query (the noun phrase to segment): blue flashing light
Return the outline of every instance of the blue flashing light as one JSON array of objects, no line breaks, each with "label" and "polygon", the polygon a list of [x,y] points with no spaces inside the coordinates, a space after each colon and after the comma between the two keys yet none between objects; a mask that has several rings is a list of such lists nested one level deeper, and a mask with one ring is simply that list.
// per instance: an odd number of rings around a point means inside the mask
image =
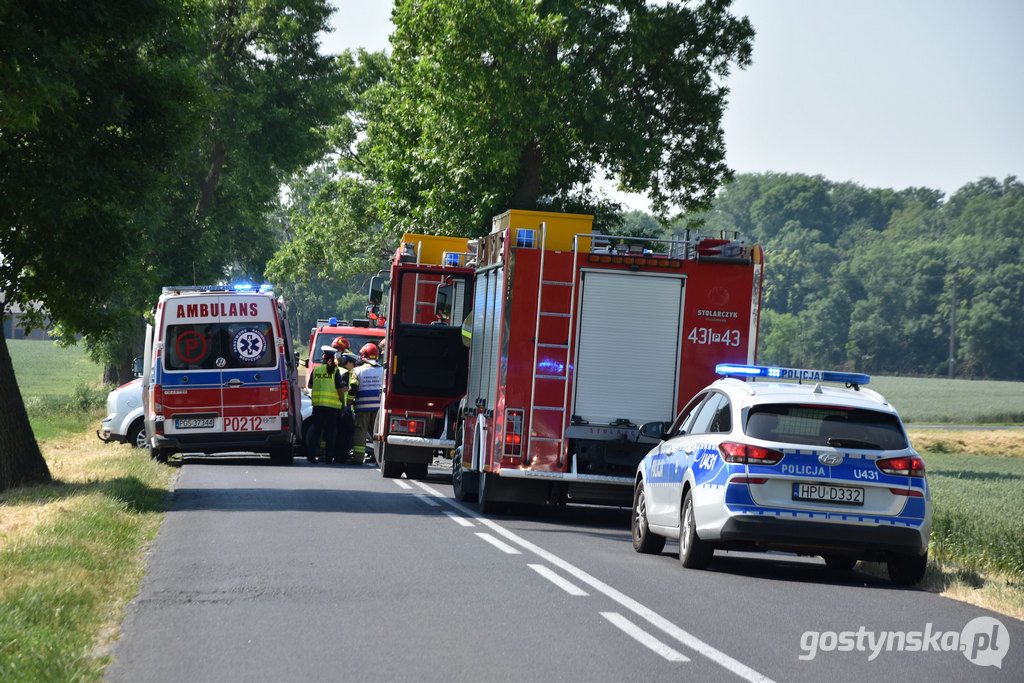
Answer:
[{"label": "blue flashing light", "polygon": [[516,247],[532,248],[536,246],[537,231],[529,229],[519,228],[516,232]]},{"label": "blue flashing light", "polygon": [[460,266],[460,254],[453,252],[445,252],[445,261],[444,265],[449,266]]},{"label": "blue flashing light", "polygon": [[331,326],[337,326],[338,320],[336,317],[330,317],[328,321],[330,327]]},{"label": "blue flashing light", "polygon": [[263,293],[272,291],[274,286],[268,283],[264,283],[259,286],[259,292]]},{"label": "blue flashing light", "polygon": [[250,291],[253,289],[253,285],[250,283],[237,283],[232,286],[235,291]]},{"label": "blue flashing light", "polygon": [[755,377],[764,377],[781,380],[810,381],[821,381],[843,383],[856,386],[865,385],[871,381],[868,374],[822,370],[734,364],[723,363],[716,365],[716,373],[722,375],[741,375]]}]

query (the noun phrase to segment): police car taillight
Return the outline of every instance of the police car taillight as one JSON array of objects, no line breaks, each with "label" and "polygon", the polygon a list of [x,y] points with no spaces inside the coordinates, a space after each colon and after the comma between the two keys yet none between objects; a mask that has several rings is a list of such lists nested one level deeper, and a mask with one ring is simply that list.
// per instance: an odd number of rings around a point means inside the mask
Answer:
[{"label": "police car taillight", "polygon": [[881,459],[876,461],[876,466],[885,474],[902,476],[921,477],[925,476],[925,465],[922,459],[918,455],[912,456],[903,456]]},{"label": "police car taillight", "polygon": [[394,433],[418,435],[422,436],[425,432],[425,424],[424,420],[400,418],[392,418],[391,423],[391,431]]},{"label": "police car taillight", "polygon": [[733,442],[723,442],[718,446],[724,460],[729,463],[734,464],[765,465],[774,465],[782,460],[784,454],[778,451],[748,444]]}]

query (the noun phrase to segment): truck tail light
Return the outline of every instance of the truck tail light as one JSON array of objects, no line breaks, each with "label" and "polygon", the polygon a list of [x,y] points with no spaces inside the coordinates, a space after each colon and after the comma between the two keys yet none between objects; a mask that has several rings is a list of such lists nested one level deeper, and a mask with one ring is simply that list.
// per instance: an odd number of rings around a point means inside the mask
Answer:
[{"label": "truck tail light", "polygon": [[783,459],[784,454],[779,451],[753,445],[735,442],[722,442],[718,447],[725,461],[734,464],[763,465],[775,465]]},{"label": "truck tail light", "polygon": [[508,410],[506,414],[504,456],[520,456],[522,452],[523,410]]},{"label": "truck tail light", "polygon": [[916,455],[911,456],[903,456],[881,459],[876,461],[876,465],[884,474],[915,477],[923,477],[925,474],[925,465],[922,458]]},{"label": "truck tail light", "polygon": [[417,436],[423,436],[425,433],[425,421],[421,419],[413,419],[394,417],[390,420],[391,428],[391,432],[398,434],[407,434]]}]

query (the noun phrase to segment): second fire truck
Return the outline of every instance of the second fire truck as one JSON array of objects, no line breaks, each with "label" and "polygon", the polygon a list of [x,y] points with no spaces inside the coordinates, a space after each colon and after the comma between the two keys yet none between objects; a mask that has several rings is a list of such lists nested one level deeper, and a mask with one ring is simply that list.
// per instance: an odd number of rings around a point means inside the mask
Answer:
[{"label": "second fire truck", "polygon": [[470,344],[468,375],[458,421],[452,477],[454,494],[459,501],[476,497],[483,513],[506,501],[558,505],[573,502],[630,506],[636,465],[653,444],[639,434],[639,425],[651,421],[671,422],[682,405],[702,387],[713,381],[716,362],[754,363],[762,283],[763,251],[737,237],[707,238],[695,235],[665,241],[593,234],[591,216],[515,210],[494,217],[492,232],[478,241],[474,275],[463,287],[473,295],[472,310],[463,327]]}]

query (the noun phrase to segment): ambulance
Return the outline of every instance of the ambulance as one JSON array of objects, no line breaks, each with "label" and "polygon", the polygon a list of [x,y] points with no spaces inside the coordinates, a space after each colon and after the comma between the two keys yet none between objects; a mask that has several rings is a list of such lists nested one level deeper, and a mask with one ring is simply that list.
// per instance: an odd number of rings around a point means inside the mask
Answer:
[{"label": "ambulance", "polygon": [[275,464],[292,464],[294,447],[301,444],[301,414],[297,362],[284,303],[276,298],[269,286],[234,285],[165,287],[154,310],[154,323],[147,328],[143,390],[146,430],[154,458],[165,462],[172,453],[209,454],[232,452],[267,453]]}]

